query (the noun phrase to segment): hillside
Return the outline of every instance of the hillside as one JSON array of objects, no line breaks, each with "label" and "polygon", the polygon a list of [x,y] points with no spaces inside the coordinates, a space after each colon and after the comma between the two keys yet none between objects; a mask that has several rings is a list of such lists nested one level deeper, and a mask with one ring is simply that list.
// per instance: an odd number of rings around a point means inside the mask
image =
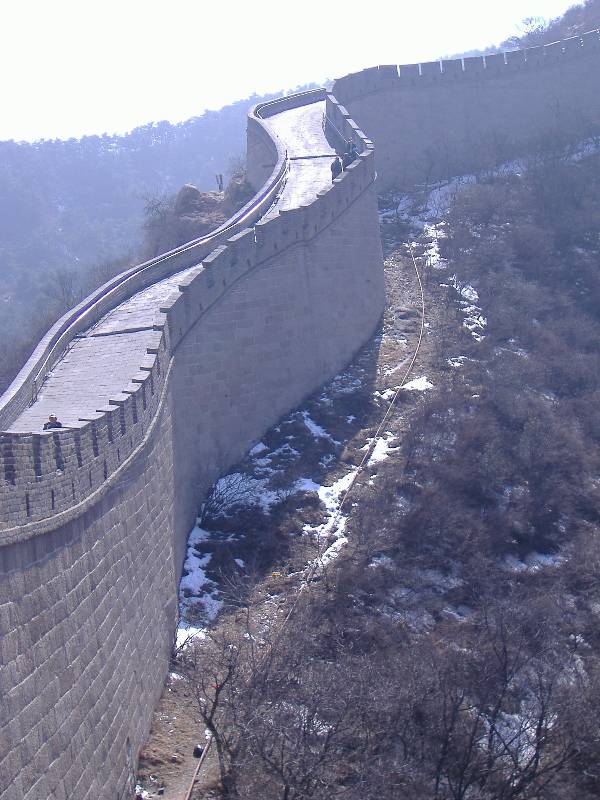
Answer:
[{"label": "hillside", "polygon": [[[550,154],[420,194],[382,197],[382,233],[387,249],[388,308],[382,330],[349,368],[266,434],[243,463],[216,484],[190,539],[181,592],[182,611],[181,646],[139,773],[152,798],[161,782],[172,787],[180,764],[194,766],[191,751],[204,726],[212,732],[216,749],[194,797],[381,798],[592,800],[600,790],[597,716],[600,705],[597,568],[599,439],[597,405],[600,388],[598,293],[600,289],[600,156]],[[423,280],[426,315],[420,348],[421,300],[410,254],[412,248]],[[417,363],[405,376],[417,346]],[[215,627],[205,626],[220,611]]]},{"label": "hillside", "polygon": [[524,21],[524,30],[522,34],[510,38],[501,43],[500,49],[506,49],[510,47],[527,47],[550,43],[577,35],[598,28],[600,24],[600,0],[585,0],[580,4],[574,5],[561,16],[548,22],[544,22],[538,18],[534,18]]},{"label": "hillside", "polygon": [[[600,394],[600,158],[597,141],[542,148],[527,158],[407,194],[393,193],[380,198],[382,238],[385,244],[388,306],[381,330],[348,368],[267,433],[238,466],[216,483],[191,534],[180,589],[181,626],[170,678],[138,774],[150,798],[191,784],[194,745],[211,741],[211,749],[192,798],[329,799],[333,797],[432,800],[591,800],[600,793],[598,762],[600,693],[598,549],[600,447],[598,405]],[[413,254],[423,287],[423,302],[413,263]]]},{"label": "hillside", "polygon": [[476,49],[446,57],[453,58],[490,54],[510,50],[547,44],[571,37],[600,27],[600,0],[585,0],[581,3],[574,5],[561,16],[551,20],[546,20],[540,17],[530,17],[523,20],[521,24],[519,33],[503,41],[498,45],[492,45],[483,49]]}]

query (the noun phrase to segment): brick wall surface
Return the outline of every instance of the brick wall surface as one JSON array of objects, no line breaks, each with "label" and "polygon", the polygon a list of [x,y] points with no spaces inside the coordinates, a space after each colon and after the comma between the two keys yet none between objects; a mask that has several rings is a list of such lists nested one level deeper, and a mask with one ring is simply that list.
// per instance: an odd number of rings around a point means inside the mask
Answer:
[{"label": "brick wall surface", "polygon": [[174,557],[173,534],[174,505],[173,460],[170,407],[164,407],[150,443],[121,481],[87,512],[52,532],[0,548],[0,797],[4,800],[91,799],[128,797],[134,760],[148,730],[153,706],[159,697],[168,662],[176,612],[177,564]]}]

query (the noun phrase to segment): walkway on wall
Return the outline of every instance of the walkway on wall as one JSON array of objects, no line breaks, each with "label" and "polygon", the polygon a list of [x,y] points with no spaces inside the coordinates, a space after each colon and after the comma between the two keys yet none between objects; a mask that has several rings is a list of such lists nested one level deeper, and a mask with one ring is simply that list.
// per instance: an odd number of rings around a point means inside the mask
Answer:
[{"label": "walkway on wall", "polygon": [[315,199],[317,191],[331,183],[331,171],[330,167],[335,151],[327,141],[322,128],[323,115],[325,110],[325,102],[321,101],[308,106],[292,109],[265,120],[267,127],[285,143],[290,161],[289,166],[289,175],[285,190],[277,206],[265,215],[266,220],[280,211],[308,204]]},{"label": "walkway on wall", "polygon": [[[36,432],[41,430],[50,413],[55,413],[66,427],[91,417],[127,388],[143,363],[148,349],[158,341],[159,333],[153,330],[153,322],[162,302],[177,289],[182,280],[196,267],[181,271],[139,292],[108,313],[96,324],[75,338],[68,350],[47,376],[34,403],[16,418],[8,430],[15,432]],[[262,219],[268,219],[287,209],[312,202],[319,190],[331,183],[330,166],[334,151],[326,140],[322,126],[325,101],[318,102],[281,112],[265,120],[265,124],[284,144],[290,160],[288,180],[277,202]]]}]

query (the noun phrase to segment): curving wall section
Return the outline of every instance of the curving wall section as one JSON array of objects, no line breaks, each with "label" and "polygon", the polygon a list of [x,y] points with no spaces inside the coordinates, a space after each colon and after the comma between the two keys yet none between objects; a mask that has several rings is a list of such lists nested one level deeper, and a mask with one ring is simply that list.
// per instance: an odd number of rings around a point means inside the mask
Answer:
[{"label": "curving wall section", "polygon": [[600,131],[600,32],[596,30],[552,44],[486,56],[415,64],[378,66],[335,80],[332,91],[338,101],[349,108],[353,118],[376,143],[379,190],[394,187],[407,188],[415,184],[491,167],[534,148],[542,138],[560,143],[597,135]]},{"label": "curving wall section", "polygon": [[[374,191],[374,149],[359,125],[376,140],[382,186],[403,185],[476,169],[531,147],[540,129],[562,138],[598,133],[600,42],[597,31],[554,45],[481,58],[373,68],[336,81],[332,94],[319,90],[283,98],[253,109],[248,118],[248,175],[258,195],[219,231],[117,276],[65,316],[48,332],[0,403],[0,573],[0,800],[125,798],[167,667],[177,614],[177,587],[187,536],[204,492],[268,427],[343,366],[376,328],[384,303],[381,249]],[[150,290],[157,296],[140,328],[129,326],[121,342],[137,341],[141,356],[116,389],[62,430],[43,433],[30,422],[49,382],[80,342],[115,313]],[[358,146],[360,158],[332,184],[328,170],[334,149],[350,139]],[[309,136],[287,138],[295,126]],[[101,383],[102,367],[91,362]]]},{"label": "curving wall section", "polygon": [[[326,94],[321,90],[285,98],[252,110],[248,124],[248,169],[253,185],[262,187],[255,199],[222,230],[118,276],[66,316],[49,332],[0,404],[1,426],[12,429],[0,435],[0,799],[7,800],[122,798],[129,796],[133,772],[167,668],[177,615],[177,588],[187,535],[204,492],[277,419],[344,366],[375,329],[384,305],[382,263],[375,195],[373,146],[331,97],[327,99],[329,140],[355,139],[361,156],[339,179],[320,181],[306,199],[295,202],[299,159],[316,155],[325,159],[321,175],[328,175],[331,152],[288,155],[275,123],[289,111],[321,120]],[[19,430],[19,419],[71,345],[112,308],[175,271],[170,295],[162,297],[142,335],[146,354],[116,395],[67,429],[42,433]],[[315,134],[323,151],[327,142],[320,129]]]}]

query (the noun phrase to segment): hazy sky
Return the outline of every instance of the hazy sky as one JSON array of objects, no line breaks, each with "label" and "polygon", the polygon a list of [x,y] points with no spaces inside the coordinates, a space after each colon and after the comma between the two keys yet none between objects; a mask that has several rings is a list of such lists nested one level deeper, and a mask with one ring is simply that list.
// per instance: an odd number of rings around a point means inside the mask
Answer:
[{"label": "hazy sky", "polygon": [[304,0],[292,3],[287,0],[168,0],[0,0],[0,139],[66,138],[90,133],[123,132],[151,120],[182,120],[241,98],[332,78],[380,63],[407,63],[487,46],[513,35],[524,16],[556,17],[575,2],[562,0],[373,0],[361,4],[344,0]]}]

